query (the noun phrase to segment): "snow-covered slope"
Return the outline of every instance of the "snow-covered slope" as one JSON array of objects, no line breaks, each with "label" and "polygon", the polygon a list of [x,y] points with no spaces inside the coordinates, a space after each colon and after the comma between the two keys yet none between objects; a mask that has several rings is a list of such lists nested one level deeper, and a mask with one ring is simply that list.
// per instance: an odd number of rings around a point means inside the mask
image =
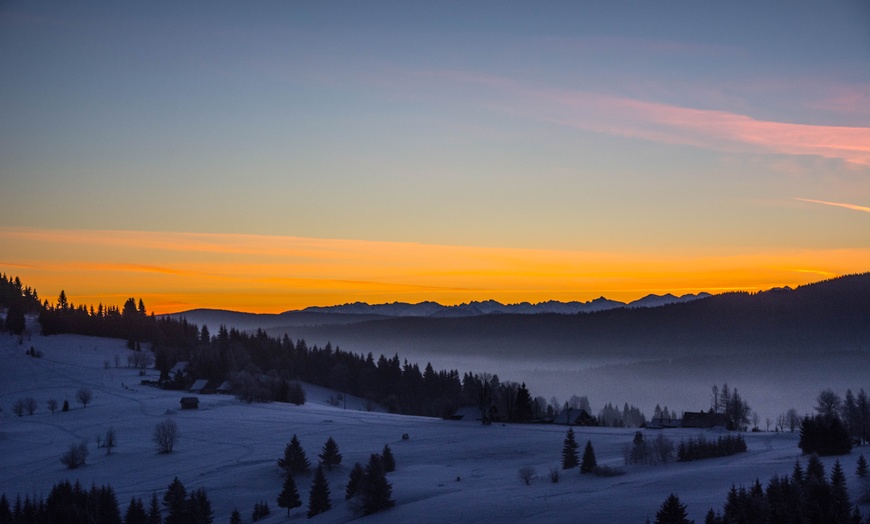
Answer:
[{"label": "snow-covered slope", "polygon": [[[329,436],[335,438],[345,459],[341,466],[328,474],[334,508],[311,522],[344,522],[354,519],[342,496],[351,464],[365,461],[389,443],[397,459],[397,471],[389,475],[397,505],[393,510],[362,519],[367,522],[644,522],[671,492],[678,493],[696,522],[701,522],[708,507],[721,508],[729,487],[788,473],[799,454],[796,434],[746,434],[750,452],[736,457],[654,467],[629,467],[623,476],[608,478],[581,476],[577,470],[564,472],[559,483],[550,483],[547,471],[558,464],[566,427],[547,425],[496,425],[484,427],[474,422],[455,422],[361,411],[361,402],[343,409],[327,405],[328,390],[307,387],[309,403],[300,407],[283,404],[242,404],[229,395],[200,395],[200,410],[179,411],[180,393],[141,386],[137,371],[125,368],[127,351],[123,341],[73,336],[31,337],[19,344],[16,338],[0,334],[0,483],[0,493],[45,496],[55,482],[66,479],[114,486],[124,512],[131,497],[160,496],[175,475],[189,488],[205,487],[212,502],[216,522],[225,522],[235,506],[248,521],[255,502],[266,501],[273,514],[260,522],[284,522],[287,514],[274,503],[282,484],[276,461],[293,434],[297,434],[312,462]],[[580,446],[591,440],[600,464],[622,467],[622,447],[633,439],[633,429],[575,428]],[[175,453],[156,455],[151,438],[155,425],[167,417],[176,421],[180,434]],[[85,466],[69,471],[58,460],[70,443],[86,439],[91,453]],[[15,399],[33,397],[40,405],[34,416],[15,417],[10,410]],[[96,438],[112,426],[117,433],[117,446],[109,457],[95,445]],[[294,519],[304,516],[310,479],[298,479],[303,506],[293,512]],[[535,467],[538,475],[528,487],[521,482],[516,471],[523,466]],[[85,408],[76,402],[75,393],[81,386],[93,390],[93,401]],[[47,400],[70,401],[70,412],[51,414],[46,407]],[[855,453],[842,459],[851,486],[855,486]],[[698,431],[679,430],[665,433],[673,439],[698,435]],[[44,354],[40,359],[24,354],[31,346]],[[122,367],[114,367],[116,355]]]}]

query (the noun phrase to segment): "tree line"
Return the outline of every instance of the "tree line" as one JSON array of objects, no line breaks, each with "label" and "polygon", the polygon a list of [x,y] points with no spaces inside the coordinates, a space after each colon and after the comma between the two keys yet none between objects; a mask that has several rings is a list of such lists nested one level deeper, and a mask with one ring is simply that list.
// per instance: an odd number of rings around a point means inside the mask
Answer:
[{"label": "tree line", "polygon": [[[18,277],[11,279],[4,274],[0,280],[0,306],[9,309],[16,303],[27,313],[38,313],[43,335],[64,333],[126,339],[130,349],[141,350],[143,344],[149,345],[155,356],[154,367],[160,371],[160,383],[166,387],[186,388],[196,379],[232,382],[237,394],[249,401],[305,402],[296,384],[303,381],[366,399],[396,413],[444,417],[449,417],[461,406],[478,406],[485,424],[493,420],[530,421],[542,415],[540,403],[534,400],[525,384],[499,380],[498,376],[490,373],[466,373],[461,376],[457,370],[435,370],[430,363],[422,369],[415,363],[400,360],[398,355],[374,357],[371,352],[365,355],[344,351],[328,342],[325,346],[308,345],[304,339],[292,340],[289,336],[273,337],[261,329],[251,334],[221,325],[214,336],[205,325],[200,327],[187,321],[149,314],[142,299],[128,298],[120,309],[116,306],[73,304],[62,290],[54,304],[45,299],[41,304],[35,290],[23,285]],[[187,373],[170,377],[170,371],[178,362],[188,362]]]},{"label": "tree line", "polygon": [[[758,479],[749,488],[732,486],[726,497],[726,501],[721,511],[708,510],[704,524],[772,523],[814,522],[836,524],[860,524],[865,521],[857,504],[853,505],[846,486],[846,477],[840,462],[836,461],[828,477],[822,463],[816,455],[811,455],[805,468],[797,461],[790,476],[772,477],[765,488]],[[689,524],[685,505],[680,502],[677,494],[671,494],[662,505],[656,515],[656,524]],[[862,481],[867,478],[867,468],[865,460],[863,470],[860,464],[856,473]]]}]

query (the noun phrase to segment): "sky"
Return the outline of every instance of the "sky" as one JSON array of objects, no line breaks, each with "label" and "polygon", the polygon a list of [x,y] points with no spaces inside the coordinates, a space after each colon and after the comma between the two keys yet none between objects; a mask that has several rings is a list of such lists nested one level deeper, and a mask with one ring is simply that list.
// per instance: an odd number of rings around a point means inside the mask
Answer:
[{"label": "sky", "polygon": [[492,298],[504,302],[595,299],[631,300],[653,293],[768,289],[870,270],[870,5],[865,1],[826,3],[764,2],[220,2],[32,2],[5,0],[0,12],[0,272],[18,276],[52,302],[62,288],[74,303],[122,304],[127,296],[142,297],[157,314],[202,307],[268,312],[344,303],[436,300],[447,305]]}]

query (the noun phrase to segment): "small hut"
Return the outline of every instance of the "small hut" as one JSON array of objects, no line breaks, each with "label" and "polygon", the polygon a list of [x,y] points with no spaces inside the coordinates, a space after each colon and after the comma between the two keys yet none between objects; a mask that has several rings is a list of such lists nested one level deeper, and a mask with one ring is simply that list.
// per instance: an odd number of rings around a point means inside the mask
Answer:
[{"label": "small hut", "polygon": [[198,397],[184,397],[180,399],[181,409],[185,410],[190,409],[198,409],[199,402]]}]

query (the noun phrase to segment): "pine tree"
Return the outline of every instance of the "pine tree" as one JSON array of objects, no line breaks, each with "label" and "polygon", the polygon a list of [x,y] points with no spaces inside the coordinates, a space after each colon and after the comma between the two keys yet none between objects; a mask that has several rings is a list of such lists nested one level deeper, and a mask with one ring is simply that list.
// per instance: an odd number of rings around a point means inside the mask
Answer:
[{"label": "pine tree", "polygon": [[322,453],[318,455],[321,464],[325,466],[330,472],[333,466],[340,464],[342,460],[342,456],[339,451],[337,444],[332,437],[329,437],[322,449]]},{"label": "pine tree", "polygon": [[357,462],[350,471],[349,478],[345,491],[345,499],[348,500],[359,494],[364,473],[363,467]]},{"label": "pine tree", "polygon": [[532,419],[533,415],[533,410],[532,405],[533,401],[525,383],[522,383],[520,387],[518,388],[515,400],[515,408],[516,420],[521,421],[528,421]]},{"label": "pine tree", "polygon": [[12,514],[9,502],[4,492],[0,496],[0,523],[7,524],[12,522]]},{"label": "pine tree", "polygon": [[241,524],[241,515],[237,508],[234,508],[233,512],[231,513],[230,520],[230,524]]},{"label": "pine tree", "polygon": [[678,497],[672,493],[665,501],[660,508],[656,515],[656,524],[690,524],[687,514],[685,505],[680,502]]},{"label": "pine tree", "polygon": [[141,500],[134,497],[131,500],[124,518],[124,524],[146,524],[147,518],[144,506]]},{"label": "pine tree", "polygon": [[197,524],[212,524],[214,515],[210,501],[204,488],[198,488],[190,493],[187,503],[187,520],[184,522],[189,522]]},{"label": "pine tree", "polygon": [[282,490],[277,499],[278,506],[287,509],[287,515],[289,519],[291,510],[301,506],[302,502],[297,490],[293,475],[286,475]]},{"label": "pine tree", "polygon": [[394,457],[389,446],[385,444],[382,454],[383,468],[386,473],[394,472],[396,468],[396,465]]},{"label": "pine tree", "polygon": [[582,459],[582,463],[580,467],[581,473],[589,473],[594,471],[597,466],[597,463],[594,450],[590,440],[588,440],[584,450],[583,458]]},{"label": "pine tree", "polygon": [[388,509],[394,506],[396,502],[392,498],[392,486],[386,478],[386,471],[382,457],[376,454],[372,454],[364,472],[361,489],[362,493],[362,509],[364,516]]},{"label": "pine tree", "polygon": [[286,474],[292,475],[301,474],[307,474],[310,470],[310,464],[304,451],[295,433],[290,442],[285,448],[283,458],[278,460],[278,466],[285,470]]},{"label": "pine tree", "polygon": [[578,451],[579,446],[575,439],[575,436],[572,428],[569,428],[563,443],[562,458],[562,469],[571,469],[578,466],[579,462]]},{"label": "pine tree", "polygon": [[149,506],[149,509],[146,521],[147,524],[162,524],[162,519],[159,506],[157,494],[152,492],[152,495]]},{"label": "pine tree", "polygon": [[315,472],[315,476],[313,480],[309,495],[309,499],[307,517],[310,518],[318,514],[322,513],[331,509],[330,496],[330,492],[327,480],[323,471],[322,467],[318,466]]},{"label": "pine tree", "polygon": [[839,460],[836,460],[833,468],[831,472],[830,485],[831,483],[831,491],[833,498],[833,510],[838,522],[848,522],[850,514],[851,506],[846,486],[846,480],[845,475]]},{"label": "pine tree", "polygon": [[856,471],[856,475],[865,480],[868,476],[868,464],[863,454],[860,454],[857,460]]},{"label": "pine tree", "polygon": [[187,492],[182,482],[176,476],[168,487],[166,492],[163,497],[163,505],[168,509],[168,514],[165,520],[165,524],[179,524],[185,522],[187,518],[187,503],[186,505]]},{"label": "pine tree", "polygon": [[792,473],[791,480],[795,485],[799,485],[803,484],[805,478],[803,469],[800,464],[799,460],[796,460]]}]

